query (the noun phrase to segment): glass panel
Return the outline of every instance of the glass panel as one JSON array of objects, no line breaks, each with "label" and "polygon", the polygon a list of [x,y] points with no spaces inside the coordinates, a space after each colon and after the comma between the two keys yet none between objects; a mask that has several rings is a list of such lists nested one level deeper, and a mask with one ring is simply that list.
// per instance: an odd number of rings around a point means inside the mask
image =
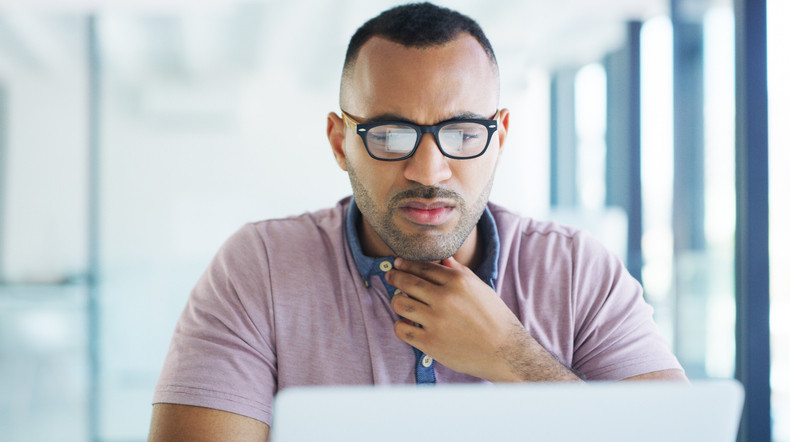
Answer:
[{"label": "glass panel", "polygon": [[577,177],[579,201],[581,208],[587,210],[602,210],[605,204],[606,182],[605,174],[606,160],[606,108],[607,102],[606,71],[600,63],[594,63],[581,68],[576,75],[575,90],[575,99],[577,154]]},{"label": "glass panel", "polygon": [[675,303],[673,273],[672,199],[673,153],[673,121],[672,24],[666,16],[659,16],[644,23],[641,34],[641,73],[642,143],[643,247],[644,264],[643,271],[643,283],[647,300],[655,309],[655,318],[664,336],[675,346]]},{"label": "glass panel", "polygon": [[716,8],[707,13],[704,21],[705,151],[705,224],[706,249],[705,266],[707,299],[706,303],[705,374],[710,377],[733,377],[735,368],[735,345],[734,334],[735,318],[734,277],[735,187],[735,131],[732,123],[735,119],[734,36],[734,24],[732,8]]}]

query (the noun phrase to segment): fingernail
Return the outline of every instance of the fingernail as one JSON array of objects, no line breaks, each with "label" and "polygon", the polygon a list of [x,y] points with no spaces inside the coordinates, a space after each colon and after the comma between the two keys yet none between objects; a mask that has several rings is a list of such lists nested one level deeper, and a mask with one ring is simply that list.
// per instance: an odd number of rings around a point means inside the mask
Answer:
[{"label": "fingernail", "polygon": [[403,261],[403,259],[399,257],[397,257],[396,259],[395,257],[394,263],[395,267],[400,267]]}]

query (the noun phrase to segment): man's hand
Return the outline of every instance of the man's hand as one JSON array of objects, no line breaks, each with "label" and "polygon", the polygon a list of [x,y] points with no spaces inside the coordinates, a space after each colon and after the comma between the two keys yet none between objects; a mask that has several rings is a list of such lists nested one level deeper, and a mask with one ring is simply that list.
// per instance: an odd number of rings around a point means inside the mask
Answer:
[{"label": "man's hand", "polygon": [[516,317],[493,290],[470,270],[451,257],[439,263],[412,262],[397,258],[394,269],[386,275],[387,281],[404,293],[395,294],[391,302],[394,311],[404,318],[395,322],[395,333],[398,338],[420,350],[451,369],[495,382],[580,380],[572,372],[558,362],[554,357],[532,338]]}]

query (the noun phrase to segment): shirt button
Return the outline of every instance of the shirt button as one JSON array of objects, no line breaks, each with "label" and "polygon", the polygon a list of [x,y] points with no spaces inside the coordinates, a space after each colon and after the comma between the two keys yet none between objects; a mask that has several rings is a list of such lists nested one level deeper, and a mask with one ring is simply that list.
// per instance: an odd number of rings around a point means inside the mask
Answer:
[{"label": "shirt button", "polygon": [[426,368],[430,367],[433,362],[433,358],[427,355],[424,355],[421,360],[421,365]]},{"label": "shirt button", "polygon": [[391,262],[387,261],[382,261],[379,266],[380,270],[384,272],[386,272],[390,271],[393,267]]}]

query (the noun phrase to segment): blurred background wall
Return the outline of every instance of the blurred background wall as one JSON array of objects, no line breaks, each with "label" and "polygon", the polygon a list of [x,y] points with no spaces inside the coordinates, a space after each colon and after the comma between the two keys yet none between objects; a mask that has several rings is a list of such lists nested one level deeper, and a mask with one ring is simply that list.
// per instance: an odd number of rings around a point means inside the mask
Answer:
[{"label": "blurred background wall", "polygon": [[[325,137],[326,113],[338,110],[338,87],[346,43],[358,26],[397,1],[214,1],[36,0],[25,3],[1,0],[0,13],[0,439],[14,441],[146,440],[152,393],[177,318],[192,287],[221,243],[245,222],[300,213],[329,206],[351,192],[346,177],[335,164]],[[497,1],[438,1],[478,19],[495,47],[503,78],[501,106],[512,110],[511,132],[490,199],[529,216],[554,219],[590,230],[616,252],[643,283],[659,325],[692,379],[735,376],[735,227],[736,223],[735,130],[735,46],[733,5],[724,0]],[[768,41],[770,118],[772,414],[775,440],[790,441],[790,328],[782,318],[790,313],[788,233],[780,228],[790,223],[789,180],[790,61],[788,57],[790,5],[786,0],[768,0]]]}]

